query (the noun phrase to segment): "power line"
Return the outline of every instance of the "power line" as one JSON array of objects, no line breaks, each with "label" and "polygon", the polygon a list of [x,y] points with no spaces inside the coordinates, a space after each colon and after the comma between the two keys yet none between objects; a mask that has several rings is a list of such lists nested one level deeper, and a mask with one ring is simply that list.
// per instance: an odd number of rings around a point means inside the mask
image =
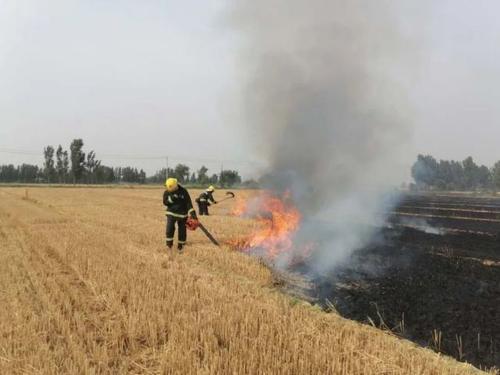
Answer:
[{"label": "power line", "polygon": [[[181,162],[204,163],[222,163],[257,166],[262,164],[255,161],[220,158],[182,157],[184,156],[159,155],[143,155],[121,154],[105,154],[96,154],[100,158],[119,160],[164,160]],[[42,156],[42,153],[38,151],[24,150],[8,148],[0,148],[0,153],[14,154],[21,155]]]},{"label": "power line", "polygon": [[32,155],[41,155],[41,153],[40,152],[21,150],[17,150],[4,148],[0,148],[0,152],[5,153],[15,154]]}]

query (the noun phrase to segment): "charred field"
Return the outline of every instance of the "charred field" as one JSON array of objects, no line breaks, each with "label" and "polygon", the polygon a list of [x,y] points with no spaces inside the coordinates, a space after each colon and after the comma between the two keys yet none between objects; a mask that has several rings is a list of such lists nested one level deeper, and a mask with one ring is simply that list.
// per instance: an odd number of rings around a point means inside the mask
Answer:
[{"label": "charred field", "polygon": [[292,274],[306,275],[307,282],[298,282],[296,277],[280,274],[276,276],[277,282],[288,292],[319,303],[327,310],[335,310],[343,316],[387,330],[425,346],[483,368],[500,367],[500,199],[434,195],[407,195],[393,211],[388,219],[387,226],[379,229],[377,237],[372,244],[353,253],[332,271],[325,273],[316,273],[306,261],[291,267]]}]

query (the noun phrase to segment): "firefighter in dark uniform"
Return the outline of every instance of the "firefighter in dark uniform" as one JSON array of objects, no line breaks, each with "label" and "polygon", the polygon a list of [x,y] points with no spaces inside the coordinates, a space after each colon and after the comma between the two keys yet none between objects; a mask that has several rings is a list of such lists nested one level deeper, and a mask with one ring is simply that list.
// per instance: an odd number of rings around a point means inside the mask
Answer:
[{"label": "firefighter in dark uniform", "polygon": [[186,223],[189,215],[193,220],[197,220],[196,212],[193,208],[191,198],[186,189],[179,184],[175,178],[168,178],[165,183],[166,189],[163,195],[163,203],[166,207],[166,244],[169,249],[171,249],[173,245],[175,230],[175,225],[177,222],[178,232],[178,249],[181,253],[187,238]]},{"label": "firefighter in dark uniform", "polygon": [[205,215],[209,215],[208,207],[212,204],[211,203],[217,204],[217,203],[213,197],[213,194],[215,190],[213,186],[210,186],[206,191],[201,194],[200,195],[196,200],[199,210],[199,214],[200,216]]}]

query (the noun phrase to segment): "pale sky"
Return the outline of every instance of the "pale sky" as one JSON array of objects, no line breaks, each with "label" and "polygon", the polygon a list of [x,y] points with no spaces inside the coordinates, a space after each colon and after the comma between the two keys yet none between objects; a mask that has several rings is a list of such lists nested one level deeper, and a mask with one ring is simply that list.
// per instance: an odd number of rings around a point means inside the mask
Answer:
[{"label": "pale sky", "polygon": [[[239,169],[248,177],[266,162],[252,152],[241,129],[242,114],[238,65],[239,40],[226,21],[229,0],[196,1],[142,0],[0,0],[0,150],[39,151],[39,155],[0,153],[0,164],[29,162],[41,165],[43,147],[49,144],[68,148],[72,138],[84,138],[85,151],[95,150],[98,158],[108,165],[130,165],[144,168],[150,173],[165,165],[165,160],[120,159],[113,155],[144,157],[170,155],[172,164],[183,160],[196,169],[204,163],[215,173],[224,159],[224,168]],[[419,13],[419,1],[415,0],[411,10],[402,13],[400,21],[421,43],[418,80],[407,90],[412,110],[413,146],[403,163],[410,165],[418,153],[430,153],[439,158],[462,159],[471,154],[478,162],[491,165],[500,158],[500,31],[500,4],[496,1],[435,0],[423,13]]]},{"label": "pale sky", "polygon": [[434,1],[429,21],[427,41],[429,45],[423,58],[423,75],[411,95],[416,114],[414,144],[418,151],[432,154],[439,158],[447,158],[462,159],[466,156],[471,155],[480,162],[490,166],[500,158],[500,24],[498,20],[500,5],[498,1],[484,1],[450,0],[446,1]]}]

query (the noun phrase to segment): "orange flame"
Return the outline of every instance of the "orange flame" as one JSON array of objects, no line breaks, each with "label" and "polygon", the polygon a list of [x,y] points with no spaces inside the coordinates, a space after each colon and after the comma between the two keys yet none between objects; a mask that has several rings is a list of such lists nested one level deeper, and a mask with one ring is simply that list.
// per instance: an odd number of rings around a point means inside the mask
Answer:
[{"label": "orange flame", "polygon": [[[299,211],[292,202],[289,193],[285,193],[283,197],[279,197],[270,192],[264,192],[259,197],[251,201],[238,200],[232,212],[236,216],[249,216],[255,218],[258,222],[258,229],[253,232],[247,239],[238,241],[238,247],[246,252],[256,252],[260,253],[270,260],[274,260],[284,254],[295,257],[293,238],[299,229],[302,217]],[[310,253],[312,249],[313,245],[307,245],[304,249],[300,249],[301,257],[307,257]]]},{"label": "orange flame", "polygon": [[231,214],[234,216],[243,216],[247,210],[247,201],[242,198],[238,196],[235,201],[234,206],[231,211]]}]

